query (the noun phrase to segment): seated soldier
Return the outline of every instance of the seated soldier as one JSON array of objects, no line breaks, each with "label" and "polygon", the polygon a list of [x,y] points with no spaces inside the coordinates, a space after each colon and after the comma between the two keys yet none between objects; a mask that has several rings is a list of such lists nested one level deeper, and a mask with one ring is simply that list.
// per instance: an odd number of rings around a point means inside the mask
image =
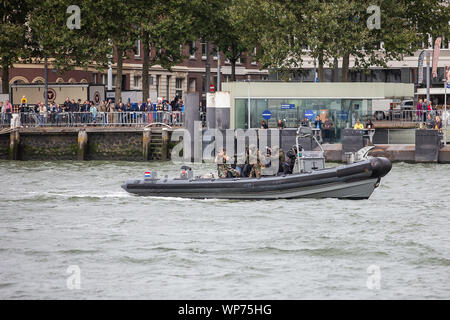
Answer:
[{"label": "seated soldier", "polygon": [[219,178],[230,178],[239,176],[239,172],[235,169],[232,168],[230,164],[231,160],[231,158],[226,154],[226,150],[224,148],[221,153],[217,154],[215,161],[218,167],[218,174]]},{"label": "seated soldier", "polygon": [[282,148],[279,148],[279,168],[278,173],[288,174],[291,173],[290,170],[290,166],[288,162],[286,160],[286,156]]}]

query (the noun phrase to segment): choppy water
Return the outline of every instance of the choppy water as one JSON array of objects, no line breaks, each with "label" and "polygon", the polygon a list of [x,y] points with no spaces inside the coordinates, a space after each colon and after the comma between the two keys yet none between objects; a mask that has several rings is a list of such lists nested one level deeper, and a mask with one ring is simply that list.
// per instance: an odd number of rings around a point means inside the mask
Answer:
[{"label": "choppy water", "polygon": [[[303,299],[316,298],[385,299],[450,298],[450,166],[397,164],[368,201],[339,200],[241,201],[193,200],[136,197],[123,192],[119,185],[128,178],[142,176],[151,166],[158,169],[160,174],[176,174],[178,166],[166,163],[86,162],[0,162],[0,299],[53,299],[104,299]],[[68,266],[80,267],[80,290],[67,288]],[[380,269],[380,289],[368,289],[368,276],[376,282],[377,274],[368,274],[367,268],[374,265]],[[210,168],[202,167],[201,172],[209,172]]]}]

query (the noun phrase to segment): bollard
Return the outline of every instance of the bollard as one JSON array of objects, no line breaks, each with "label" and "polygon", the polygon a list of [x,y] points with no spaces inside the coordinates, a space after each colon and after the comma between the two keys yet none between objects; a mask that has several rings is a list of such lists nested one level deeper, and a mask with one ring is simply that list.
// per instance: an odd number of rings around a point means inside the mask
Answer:
[{"label": "bollard", "polygon": [[77,154],[78,156],[78,160],[81,161],[85,160],[87,151],[88,137],[88,135],[86,131],[84,130],[80,130],[78,133],[78,150]]},{"label": "bollard", "polygon": [[149,159],[150,155],[150,151],[151,133],[151,129],[147,128],[145,128],[143,132],[143,160],[146,161],[151,160]]},{"label": "bollard", "polygon": [[14,129],[10,134],[10,143],[9,156],[10,160],[19,160],[19,148],[20,138],[20,134],[18,129]]},{"label": "bollard", "polygon": [[364,131],[362,130],[346,129],[343,130],[342,139],[342,149],[341,160],[343,161],[347,161],[346,156],[345,154],[351,152],[356,152],[366,146],[366,141],[364,137]]},{"label": "bollard", "polygon": [[161,160],[164,161],[168,160],[168,152],[169,136],[169,132],[167,128],[163,128],[162,131],[162,137],[161,156]]},{"label": "bollard", "polygon": [[441,136],[437,130],[418,129],[420,130],[416,130],[415,139],[415,162],[438,162],[440,145],[441,141]]}]

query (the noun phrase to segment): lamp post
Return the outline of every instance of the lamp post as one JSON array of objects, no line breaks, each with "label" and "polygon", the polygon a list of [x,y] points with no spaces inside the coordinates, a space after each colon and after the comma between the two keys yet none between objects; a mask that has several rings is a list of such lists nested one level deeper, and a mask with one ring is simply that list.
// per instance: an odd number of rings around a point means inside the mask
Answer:
[{"label": "lamp post", "polygon": [[45,53],[44,60],[44,91],[45,107],[48,108],[48,59],[46,54]]},{"label": "lamp post", "polygon": [[442,117],[444,121],[444,117],[445,118],[444,125],[444,145],[447,145],[447,124],[449,120],[448,118],[447,111],[447,87],[449,86],[449,82],[448,82],[450,74],[448,66],[446,66],[445,69],[445,80],[444,89],[444,116]]},{"label": "lamp post", "polygon": [[426,93],[427,97],[427,101],[430,101],[430,58],[431,54],[428,50],[426,53],[426,62],[427,66],[426,71],[426,84],[427,88]]},{"label": "lamp post", "polygon": [[112,67],[113,51],[112,46],[112,42],[109,38],[108,42],[111,47],[111,54],[108,55],[108,65],[107,84],[107,89],[108,91],[112,91],[112,86],[113,80],[112,82],[113,74]]},{"label": "lamp post", "polygon": [[251,109],[250,104],[251,106],[250,91],[250,77],[249,79],[245,81],[248,82],[248,111],[247,109],[248,113],[248,129],[252,128],[251,127]]},{"label": "lamp post", "polygon": [[216,48],[217,52],[217,89],[215,90],[220,91],[221,91],[221,60],[219,47]]}]

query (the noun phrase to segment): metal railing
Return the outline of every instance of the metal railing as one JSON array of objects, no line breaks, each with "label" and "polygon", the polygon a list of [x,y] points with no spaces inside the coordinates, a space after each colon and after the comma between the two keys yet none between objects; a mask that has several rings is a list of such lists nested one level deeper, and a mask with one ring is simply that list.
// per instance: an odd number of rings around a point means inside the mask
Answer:
[{"label": "metal railing", "polygon": [[419,122],[425,123],[427,120],[429,114],[433,120],[438,115],[442,121],[448,120],[450,116],[450,111],[445,112],[445,111],[441,109],[433,110],[420,110],[415,109],[411,110],[405,110],[390,110],[386,117],[382,120],[378,120],[372,116],[367,116],[364,118],[371,118],[375,121],[403,122],[410,122],[421,123]]},{"label": "metal railing", "polygon": [[[129,112],[99,112],[95,113],[87,112],[48,112],[44,113],[26,112],[19,113],[20,125],[24,127],[69,127],[92,126],[115,127],[124,126],[141,127],[159,123],[171,126],[184,126],[184,113],[178,111],[172,112],[160,111],[138,112],[131,111]],[[11,121],[12,115],[10,114],[0,113],[0,127],[8,127]]]}]

